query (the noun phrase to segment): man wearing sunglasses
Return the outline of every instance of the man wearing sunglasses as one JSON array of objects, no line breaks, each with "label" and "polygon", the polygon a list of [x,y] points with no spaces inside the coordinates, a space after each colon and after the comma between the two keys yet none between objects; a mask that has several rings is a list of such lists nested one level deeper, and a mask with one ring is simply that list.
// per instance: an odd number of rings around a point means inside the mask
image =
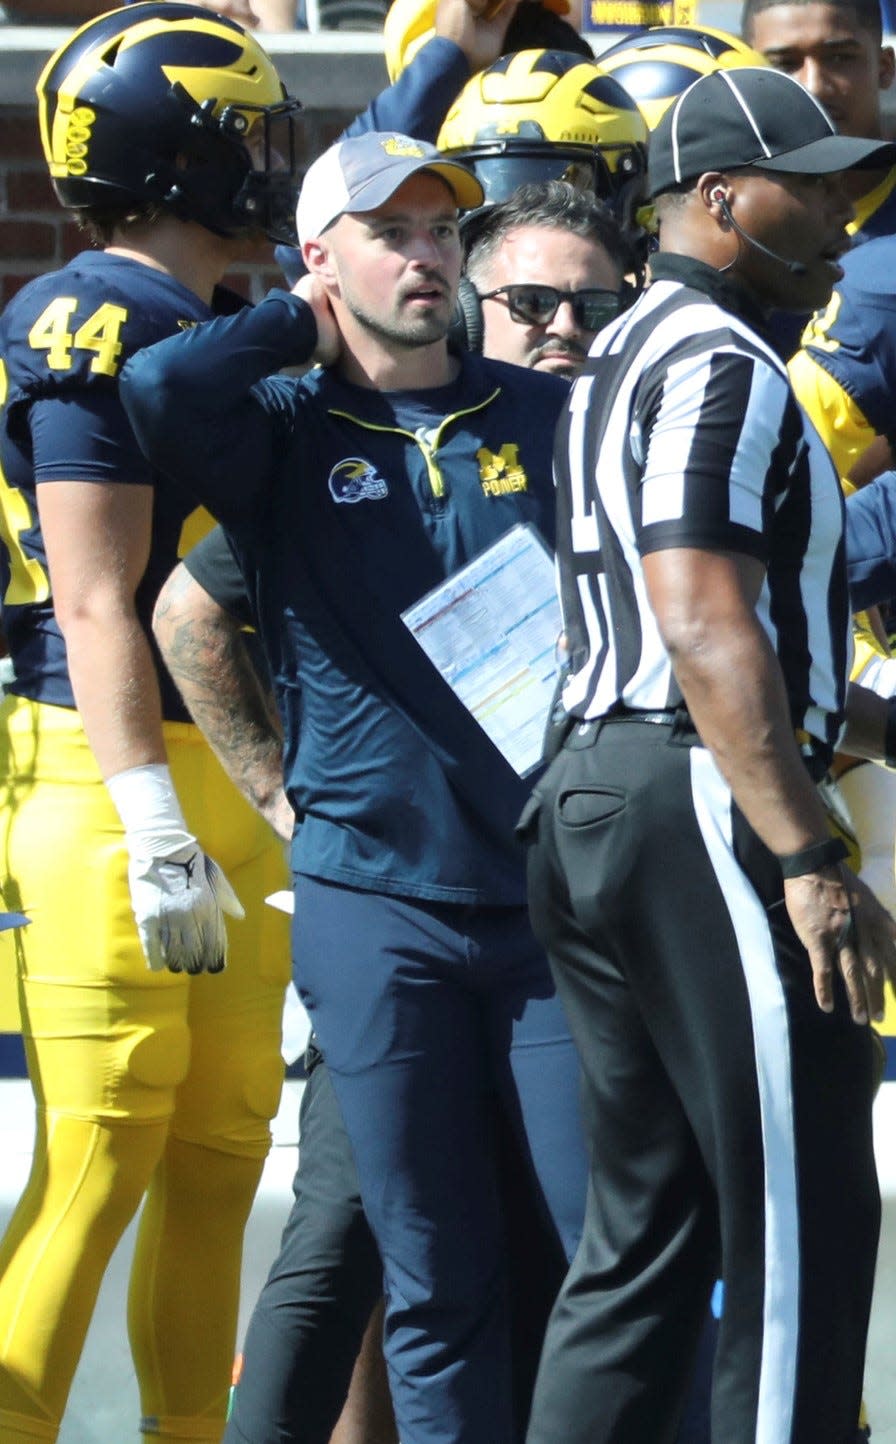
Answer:
[{"label": "man wearing sunglasses", "polygon": [[624,278],[633,268],[633,258],[614,218],[602,201],[561,181],[520,186],[507,201],[494,206],[474,221],[468,246],[461,305],[480,315],[481,347],[486,356],[572,378],[578,373],[597,332],[622,312],[634,296],[634,289]]}]

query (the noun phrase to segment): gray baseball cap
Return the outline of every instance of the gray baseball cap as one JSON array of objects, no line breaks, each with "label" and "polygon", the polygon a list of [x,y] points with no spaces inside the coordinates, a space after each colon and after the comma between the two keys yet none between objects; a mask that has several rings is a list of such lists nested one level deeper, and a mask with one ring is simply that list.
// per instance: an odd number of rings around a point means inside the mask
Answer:
[{"label": "gray baseball cap", "polygon": [[296,224],[300,244],[321,234],[343,214],[372,211],[385,203],[406,180],[421,171],[430,171],[441,177],[452,189],[458,209],[472,209],[484,202],[484,192],[479,182],[467,167],[448,158],[434,146],[396,132],[368,132],[336,143],[313,163],[306,174],[300,193],[296,213]]}]

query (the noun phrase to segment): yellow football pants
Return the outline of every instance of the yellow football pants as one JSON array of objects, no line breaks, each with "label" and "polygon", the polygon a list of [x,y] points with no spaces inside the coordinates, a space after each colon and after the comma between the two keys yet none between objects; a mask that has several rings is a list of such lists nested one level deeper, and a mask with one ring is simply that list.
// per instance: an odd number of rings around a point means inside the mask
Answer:
[{"label": "yellow football pants", "polygon": [[192,978],[147,970],[130,909],[124,834],[75,712],[8,697],[0,708],[0,782],[3,802],[0,883],[5,907],[25,912],[32,924],[15,933],[19,1007],[38,1120],[32,1173],[0,1248],[0,1444],[55,1439],[103,1274],[124,1228],[144,1200],[130,1283],[127,1324],[140,1388],[143,1435],[154,1440],[207,1441],[221,1438],[234,1349],[243,1233],[270,1141],[269,1122],[278,1104],[283,1072],[279,1048],[283,997],[289,974],[288,922],[262,899],[285,882],[284,847],[232,786],[195,727],[183,723],[165,726],[172,773],[188,824],[228,876],[247,913],[244,921],[228,923],[230,958],[224,974]]}]

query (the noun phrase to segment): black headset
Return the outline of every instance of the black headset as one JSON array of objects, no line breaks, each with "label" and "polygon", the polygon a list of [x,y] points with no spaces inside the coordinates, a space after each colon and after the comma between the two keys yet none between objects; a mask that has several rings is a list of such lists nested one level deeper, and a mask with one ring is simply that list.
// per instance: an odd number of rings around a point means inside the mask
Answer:
[{"label": "black headset", "polygon": [[482,306],[475,284],[465,276],[461,276],[456,301],[454,315],[448,331],[449,344],[453,350],[465,350],[481,354],[484,342],[484,320]]}]

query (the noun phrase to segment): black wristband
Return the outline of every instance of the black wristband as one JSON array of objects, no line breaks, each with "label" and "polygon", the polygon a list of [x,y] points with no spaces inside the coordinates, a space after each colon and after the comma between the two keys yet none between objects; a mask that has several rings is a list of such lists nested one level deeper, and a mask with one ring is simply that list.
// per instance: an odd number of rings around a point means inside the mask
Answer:
[{"label": "black wristband", "polygon": [[842,838],[832,836],[822,841],[811,845],[801,850],[778,858],[784,879],[791,879],[805,875],[842,861],[848,857],[849,851],[846,844]]},{"label": "black wristband", "polygon": [[884,761],[886,766],[890,768],[896,768],[896,698],[890,698],[888,705],[888,710],[884,736]]}]

